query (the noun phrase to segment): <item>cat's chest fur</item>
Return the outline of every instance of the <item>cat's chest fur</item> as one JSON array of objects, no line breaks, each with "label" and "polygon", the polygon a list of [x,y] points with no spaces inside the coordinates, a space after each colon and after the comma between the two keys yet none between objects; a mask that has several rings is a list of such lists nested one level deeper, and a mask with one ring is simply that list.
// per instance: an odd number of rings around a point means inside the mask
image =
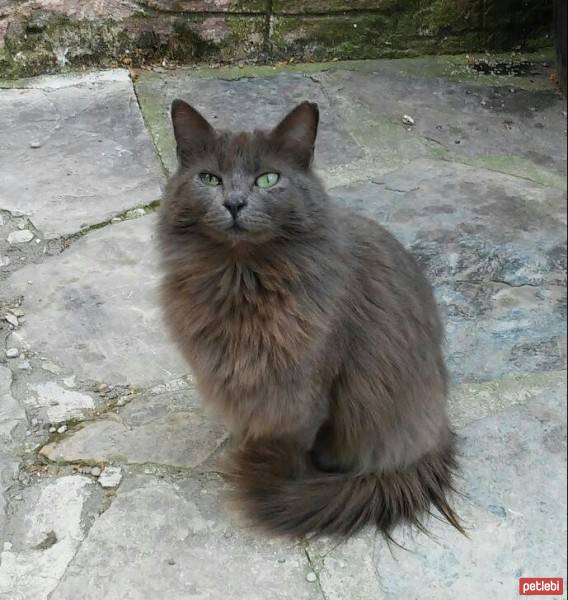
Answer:
[{"label": "cat's chest fur", "polygon": [[197,254],[180,273],[166,279],[164,286],[168,319],[174,336],[199,379],[213,379],[220,384],[249,389],[290,376],[291,371],[301,369],[301,362],[309,349],[321,336],[321,315],[316,314],[319,307],[310,296],[304,281],[305,274],[293,262],[281,259],[248,261],[228,256],[224,257],[204,256]]}]

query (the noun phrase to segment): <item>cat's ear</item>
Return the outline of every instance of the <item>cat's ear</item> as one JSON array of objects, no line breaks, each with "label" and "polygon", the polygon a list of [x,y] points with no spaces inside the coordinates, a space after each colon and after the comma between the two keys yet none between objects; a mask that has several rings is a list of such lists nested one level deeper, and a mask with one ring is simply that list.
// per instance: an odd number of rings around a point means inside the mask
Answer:
[{"label": "cat's ear", "polygon": [[308,168],[313,160],[315,143],[317,135],[319,120],[319,110],[318,105],[314,103],[304,102],[298,106],[288,114],[272,132],[271,137],[279,150],[284,152],[295,159],[301,167]]},{"label": "cat's ear", "polygon": [[195,109],[187,103],[179,99],[173,101],[171,108],[171,115],[177,147],[178,159],[182,162],[186,162],[198,153],[204,151],[208,142],[214,138],[214,129],[204,117]]}]

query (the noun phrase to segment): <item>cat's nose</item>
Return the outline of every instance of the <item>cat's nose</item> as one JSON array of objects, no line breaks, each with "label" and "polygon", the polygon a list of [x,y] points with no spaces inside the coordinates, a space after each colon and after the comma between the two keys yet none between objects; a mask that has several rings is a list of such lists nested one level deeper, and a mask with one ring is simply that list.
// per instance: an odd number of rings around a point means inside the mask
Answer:
[{"label": "cat's nose", "polygon": [[236,220],[240,211],[247,205],[246,197],[243,193],[239,192],[230,192],[223,202],[224,207],[230,212],[234,220]]}]

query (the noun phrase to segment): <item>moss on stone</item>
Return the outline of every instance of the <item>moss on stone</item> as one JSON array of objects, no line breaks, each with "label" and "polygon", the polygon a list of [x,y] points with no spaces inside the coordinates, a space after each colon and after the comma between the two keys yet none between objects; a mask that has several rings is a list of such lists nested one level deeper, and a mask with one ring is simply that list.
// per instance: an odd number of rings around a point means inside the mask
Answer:
[{"label": "moss on stone", "polygon": [[567,185],[566,174],[543,167],[527,159],[521,157],[509,155],[489,155],[480,157],[461,160],[466,164],[515,176],[521,177],[544,186],[566,189]]},{"label": "moss on stone", "polygon": [[[305,0],[235,0],[226,16],[176,12],[137,14],[123,21],[103,20],[76,20],[43,10],[35,11],[25,20],[11,22],[0,57],[0,75],[7,77],[30,76],[84,65],[109,66],[121,61],[136,66],[146,61],[168,59],[177,62],[189,62],[251,60],[269,61],[292,58],[307,61],[316,61],[411,57],[423,54],[445,54],[518,47],[533,50],[549,46],[550,0],[511,0],[506,3],[494,0],[352,0],[309,1]],[[271,6],[275,16],[271,17],[269,29],[267,18]],[[291,14],[304,11],[311,14]]]},{"label": "moss on stone", "polygon": [[173,138],[170,121],[167,110],[159,97],[144,85],[144,77],[136,83],[137,97],[145,124],[151,135],[161,161],[164,172],[169,173],[174,171],[177,163],[175,143]]},{"label": "moss on stone", "polygon": [[342,11],[372,10],[377,9],[378,4],[377,0],[273,0],[273,12],[276,14],[300,14],[323,13]]},{"label": "moss on stone", "polygon": [[321,17],[299,17],[291,16],[273,18],[271,45],[274,55],[281,58],[292,56],[307,60],[321,60],[353,58],[376,58],[390,52],[389,43],[391,25],[387,17],[378,14],[364,15]]},{"label": "moss on stone", "polygon": [[257,57],[264,47],[264,37],[266,26],[266,21],[264,17],[247,17],[228,15],[224,21],[230,33],[223,41],[220,50],[220,59],[226,61],[248,59]]},{"label": "moss on stone", "polygon": [[215,44],[199,35],[196,30],[196,23],[194,19],[179,18],[175,20],[173,27],[173,34],[168,41],[166,58],[181,61],[190,59],[201,60],[214,54],[216,48]]},{"label": "moss on stone", "polygon": [[269,0],[235,0],[231,5],[229,11],[237,13],[257,13],[255,12],[261,13],[268,12],[270,3]]},{"label": "moss on stone", "polygon": [[5,76],[30,76],[62,69],[67,66],[98,65],[106,65],[111,60],[125,54],[132,44],[127,35],[118,24],[111,21],[72,21],[68,18],[49,14],[34,13],[28,23],[21,27],[14,29],[5,39],[6,58],[2,72]]},{"label": "moss on stone", "polygon": [[[550,90],[554,86],[547,80],[542,78],[516,77],[493,75],[483,75],[468,66],[471,56],[461,55],[431,55],[419,57],[372,60],[359,60],[301,63],[280,63],[273,65],[253,65],[210,67],[199,65],[181,68],[182,72],[190,73],[193,78],[236,80],[248,78],[276,76],[281,73],[296,72],[307,74],[341,70],[364,72],[374,72],[379,68],[400,70],[410,75],[431,78],[441,77],[454,81],[466,82],[473,86],[512,87],[529,90]],[[495,61],[520,62],[541,62],[552,63],[554,59],[553,51],[534,53],[513,53],[483,54],[484,57]],[[144,81],[146,77],[154,77],[153,73],[143,73],[139,81]]]}]

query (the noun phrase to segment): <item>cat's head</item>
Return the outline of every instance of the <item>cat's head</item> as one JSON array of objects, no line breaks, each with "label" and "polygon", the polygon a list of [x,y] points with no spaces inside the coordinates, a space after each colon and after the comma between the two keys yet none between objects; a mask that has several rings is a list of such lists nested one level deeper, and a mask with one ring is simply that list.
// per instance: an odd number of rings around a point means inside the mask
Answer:
[{"label": "cat's head", "polygon": [[318,215],[321,211],[322,187],[312,168],[319,117],[318,105],[306,102],[297,106],[272,130],[256,130],[250,133],[218,131],[196,110],[182,100],[174,100],[171,113],[176,142],[179,167],[171,185],[170,198],[164,208],[168,213],[168,221],[179,231],[199,231],[204,235],[233,244],[240,241],[261,242],[280,236],[293,235],[317,227]]}]

